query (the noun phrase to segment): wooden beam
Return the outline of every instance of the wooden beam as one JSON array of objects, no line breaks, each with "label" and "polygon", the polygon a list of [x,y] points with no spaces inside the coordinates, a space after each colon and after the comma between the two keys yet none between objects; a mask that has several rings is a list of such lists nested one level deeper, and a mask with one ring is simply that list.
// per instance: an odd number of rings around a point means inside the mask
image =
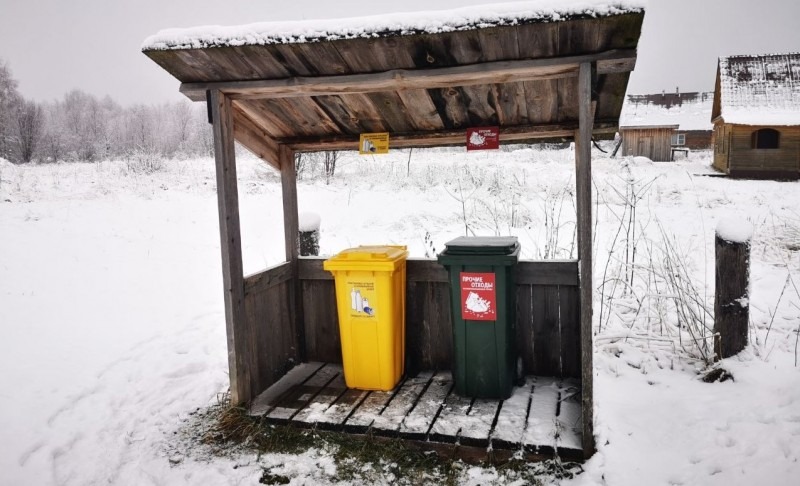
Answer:
[{"label": "wooden beam", "polygon": [[303,314],[301,294],[302,290],[301,283],[298,277],[299,271],[299,220],[297,190],[295,166],[295,152],[285,145],[281,145],[278,152],[281,175],[284,223],[285,256],[291,267],[291,276],[293,283],[289,292],[289,299],[290,317],[295,335],[295,339],[301,360],[305,360],[305,340]]},{"label": "wooden beam", "polygon": [[[517,266],[514,278],[516,285],[545,285],[578,286],[578,263],[574,260],[547,260],[541,261],[521,260]],[[418,258],[408,258],[407,263],[407,282],[424,282],[449,283],[447,270],[434,259]],[[332,274],[323,269],[323,262],[326,257],[304,257],[299,259],[299,280],[333,280]]]},{"label": "wooden beam", "polygon": [[591,139],[594,113],[592,99],[592,83],[594,66],[590,63],[581,63],[578,81],[578,93],[579,127],[575,133],[577,236],[580,276],[580,331],[582,395],[582,438],[584,455],[587,459],[595,452],[595,446],[593,431],[593,369],[592,304],[592,243],[591,184]]},{"label": "wooden beam", "polygon": [[292,279],[291,268],[291,262],[287,261],[271,267],[257,273],[249,275],[244,278],[245,295],[256,294],[263,292],[275,286]]},{"label": "wooden beam", "polygon": [[243,146],[277,170],[280,170],[278,159],[278,145],[276,141],[270,137],[268,133],[263,130],[234,103],[233,120],[234,118],[234,137]]},{"label": "wooden beam", "polygon": [[296,261],[299,255],[298,232],[299,225],[298,218],[298,207],[294,151],[285,145],[281,145],[279,151],[279,155],[281,174],[284,219],[285,245],[285,252],[286,260],[290,262]]},{"label": "wooden beam", "polygon": [[[506,143],[520,142],[539,139],[558,138],[573,138],[578,127],[578,123],[562,123],[558,124],[531,125],[500,128],[500,143]],[[447,130],[443,131],[390,134],[390,145],[391,149],[417,147],[435,147],[451,145],[464,145],[466,138],[466,130]],[[359,140],[358,136],[341,136],[337,137],[281,139],[280,143],[285,144],[295,150],[307,152],[329,150],[357,150]],[[595,123],[592,134],[614,134],[618,129],[618,120],[602,120]]]},{"label": "wooden beam", "polygon": [[212,115],[215,157],[224,293],[230,387],[230,397],[232,405],[243,404],[251,399],[251,385],[249,363],[249,342],[253,337],[248,334],[244,304],[244,286],[236,170],[235,159],[233,117],[231,99],[217,90],[212,90],[210,94],[210,106]]},{"label": "wooden beam", "polygon": [[635,64],[636,54],[635,49],[623,49],[585,55],[511,61],[497,61],[443,68],[410,70],[400,69],[377,73],[328,76],[201,83],[183,83],[180,88],[181,92],[194,101],[203,101],[206,96],[206,90],[215,89],[223,91],[234,99],[255,99],[335,95],[416,89],[431,89],[484,84],[497,84],[569,77],[577,77],[581,63],[597,62],[600,74],[632,71]]}]

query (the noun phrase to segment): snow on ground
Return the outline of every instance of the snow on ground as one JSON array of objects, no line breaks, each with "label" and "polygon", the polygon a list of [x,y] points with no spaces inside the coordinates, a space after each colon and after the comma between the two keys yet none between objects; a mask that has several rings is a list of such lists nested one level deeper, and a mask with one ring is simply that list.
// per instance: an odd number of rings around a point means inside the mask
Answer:
[{"label": "snow on ground", "polygon": [[[123,161],[19,167],[0,160],[0,370],[0,484],[257,484],[264,467],[302,484],[334,482],[336,469],[329,454],[315,449],[299,456],[243,454],[211,459],[179,448],[175,436],[191,413],[215,403],[228,384],[213,161],[169,161],[162,172],[140,175]],[[645,159],[607,159],[595,151],[595,284],[631,280],[631,292],[606,286],[595,294],[595,385],[598,452],[572,484],[793,484],[800,473],[800,370],[795,363],[800,306],[800,189],[798,182],[742,181],[709,176],[709,153],[699,152],[680,163],[653,163]],[[407,244],[413,256],[433,256],[447,240],[464,234],[465,225],[478,234],[515,234],[523,246],[522,258],[574,258],[573,156],[570,150],[521,149],[514,151],[465,153],[442,150],[414,151],[408,167],[408,151],[368,158],[344,153],[331,186],[309,173],[300,174],[299,208],[321,217],[321,252],[327,255],[358,244]],[[713,308],[714,264],[713,231],[726,216],[747,221],[754,227],[751,288],[751,345],[740,355],[722,362],[735,380],[706,384],[696,374],[704,366],[685,329],[676,327],[668,297],[646,285],[646,268],[667,234],[684,260],[700,299]],[[275,173],[249,157],[241,157],[239,166],[245,273],[253,273],[283,260],[280,184]],[[466,468],[462,480],[467,484],[503,483],[510,478],[491,468]],[[637,264],[626,266],[623,240],[636,241]],[[636,201],[636,224],[625,230],[632,213],[626,202]],[[637,272],[629,279],[621,274],[632,267]]]}]

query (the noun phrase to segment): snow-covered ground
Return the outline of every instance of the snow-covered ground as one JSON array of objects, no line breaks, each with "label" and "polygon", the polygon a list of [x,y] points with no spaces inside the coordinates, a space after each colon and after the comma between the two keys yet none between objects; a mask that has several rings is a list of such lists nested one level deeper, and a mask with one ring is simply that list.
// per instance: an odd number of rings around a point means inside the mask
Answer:
[{"label": "snow-covered ground", "polygon": [[[213,160],[169,161],[163,171],[150,175],[133,173],[124,162],[19,167],[0,160],[0,449],[0,484],[257,484],[263,469],[273,468],[299,485],[335,482],[335,467],[331,454],[316,449],[299,456],[241,454],[210,459],[177,448],[174,437],[191,413],[215,403],[228,384]],[[709,176],[709,154],[700,152],[679,163],[654,163],[640,159],[608,159],[594,152],[595,226],[595,387],[598,451],[573,484],[796,484],[800,472],[800,369],[796,364],[800,298],[800,182],[735,181]],[[299,209],[321,215],[321,252],[328,255],[350,246],[373,243],[407,244],[413,256],[432,256],[450,239],[465,233],[518,235],[525,258],[574,258],[573,154],[570,150],[521,149],[498,152],[413,151],[409,166],[407,150],[378,158],[344,154],[330,186],[306,172],[299,181]],[[705,384],[700,378],[703,351],[677,323],[676,299],[664,288],[666,264],[678,260],[697,291],[689,294],[713,310],[714,264],[713,232],[720,218],[745,219],[754,226],[751,286],[751,343],[743,353],[722,363],[735,380]],[[275,173],[250,157],[240,157],[239,168],[245,273],[253,273],[283,260],[280,184]],[[505,483],[511,478],[491,468],[464,468],[463,483]],[[661,250],[673,246],[672,261]]]}]

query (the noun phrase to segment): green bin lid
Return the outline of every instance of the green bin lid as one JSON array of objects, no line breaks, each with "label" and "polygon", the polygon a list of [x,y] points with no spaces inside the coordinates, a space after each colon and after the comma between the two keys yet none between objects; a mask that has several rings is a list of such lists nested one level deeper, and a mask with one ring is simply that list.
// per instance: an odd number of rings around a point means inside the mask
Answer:
[{"label": "green bin lid", "polygon": [[488,237],[480,236],[478,237],[459,237],[450,241],[445,244],[446,248],[445,252],[449,255],[472,255],[476,254],[485,255],[510,255],[517,249],[518,245],[517,238],[512,236],[506,237]]}]

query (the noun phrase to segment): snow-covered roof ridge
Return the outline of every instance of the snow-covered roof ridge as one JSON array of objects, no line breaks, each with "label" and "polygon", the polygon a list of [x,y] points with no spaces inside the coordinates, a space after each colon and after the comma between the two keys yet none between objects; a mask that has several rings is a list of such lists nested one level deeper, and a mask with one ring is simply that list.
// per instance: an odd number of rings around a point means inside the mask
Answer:
[{"label": "snow-covered roof ridge", "polygon": [[788,53],[784,54],[750,55],[739,55],[719,58],[720,88],[720,113],[724,121],[728,123],[755,125],[800,125],[800,53]]},{"label": "snow-covered roof ridge", "polygon": [[630,94],[626,96],[620,118],[620,127],[641,127],[672,126],[677,125],[680,130],[712,130],[711,116],[713,100],[713,92],[700,92],[678,93],[640,94]]},{"label": "snow-covered roof ridge", "polygon": [[372,38],[393,35],[409,35],[423,33],[440,33],[536,22],[554,22],[573,18],[610,16],[643,11],[648,0],[529,0],[519,2],[474,6],[438,11],[393,14],[346,19],[335,19],[254,23],[240,26],[203,26],[188,28],[166,29],[144,40],[142,50],[160,50],[187,49],[230,46],[300,43],[357,38]]}]

